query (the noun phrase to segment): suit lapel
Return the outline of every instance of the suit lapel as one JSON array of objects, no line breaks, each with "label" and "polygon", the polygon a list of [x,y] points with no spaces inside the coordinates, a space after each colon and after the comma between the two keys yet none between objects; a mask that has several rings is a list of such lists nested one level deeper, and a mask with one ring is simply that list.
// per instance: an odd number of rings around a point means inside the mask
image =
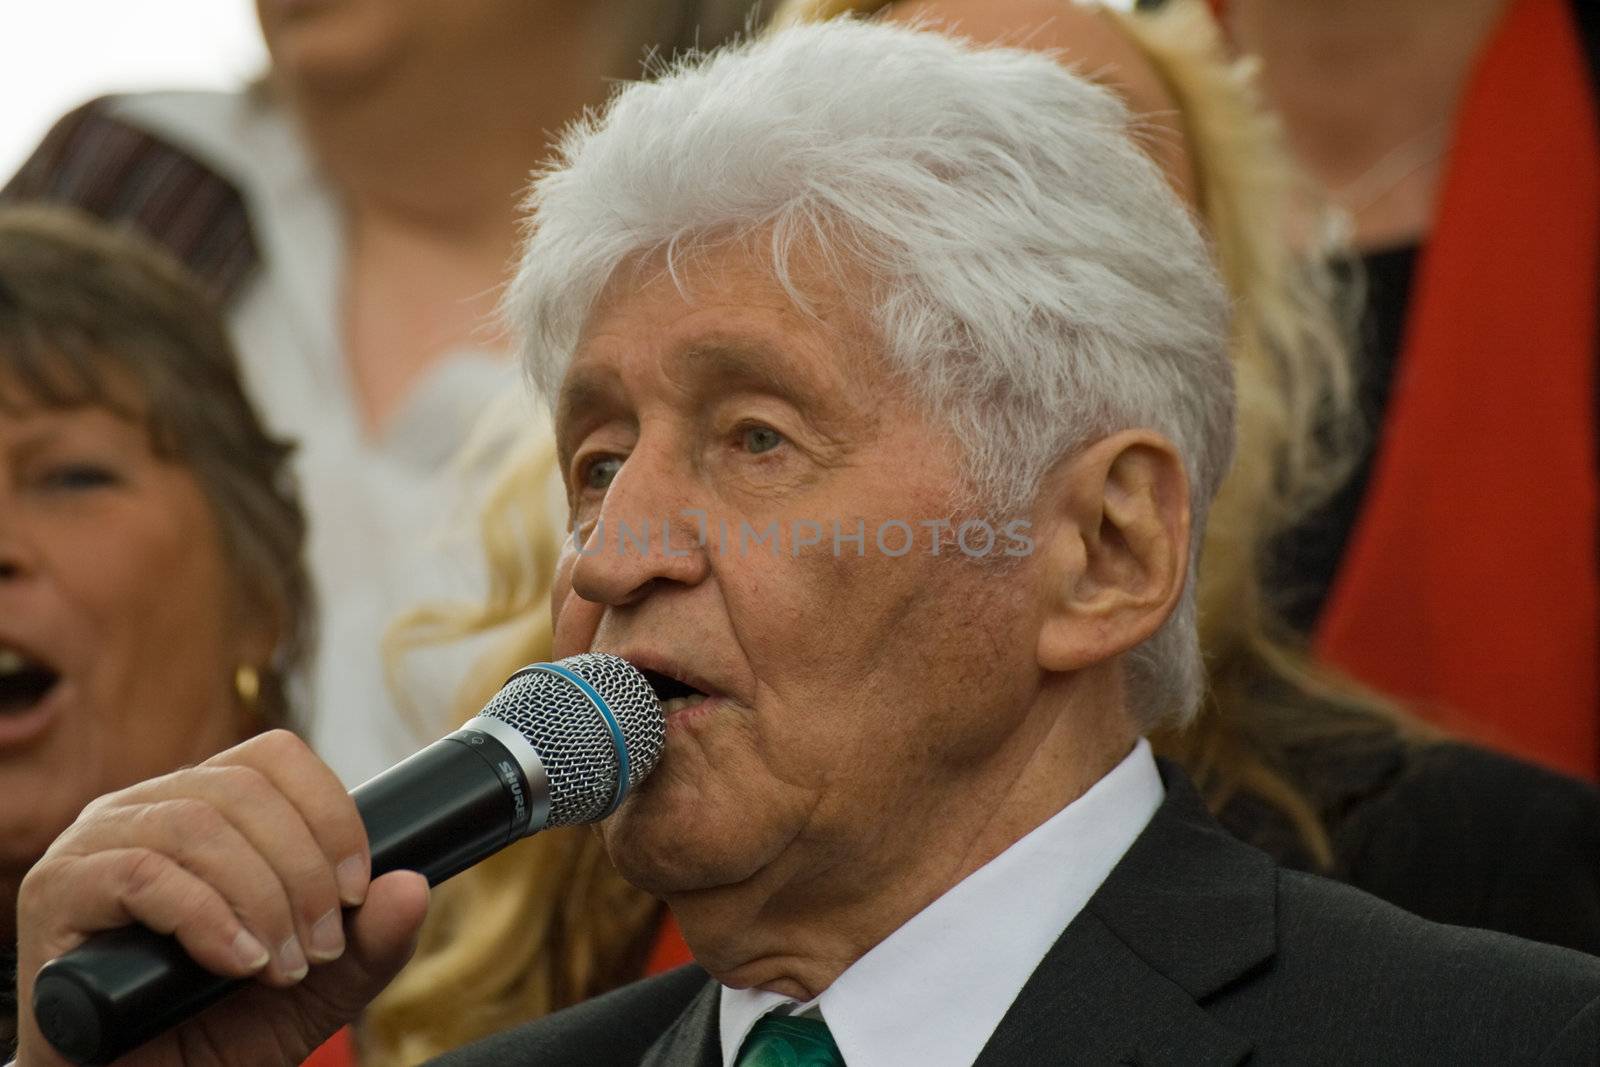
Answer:
[{"label": "suit lapel", "polygon": [[706,984],[672,1025],[650,1048],[640,1062],[640,1067],[723,1067],[718,1024],[719,1001],[717,984],[712,980]]},{"label": "suit lapel", "polygon": [[999,1025],[974,1067],[1013,1067],[1037,1064],[1136,1064],[1142,1067],[1223,1067],[1241,1062],[1249,1054],[1250,1041],[1217,1026],[1186,992],[1139,959],[1094,915],[1076,919],[1041,965]]},{"label": "suit lapel", "polygon": [[1230,1066],[1247,1058],[1252,1043],[1215,1023],[1202,1006],[1206,999],[1249,975],[1275,953],[1276,870],[1268,857],[1232,839],[1216,825],[1183,775],[1163,764],[1167,796],[1146,830],[1049,952],[997,1028],[974,1067],[1048,1063]]}]

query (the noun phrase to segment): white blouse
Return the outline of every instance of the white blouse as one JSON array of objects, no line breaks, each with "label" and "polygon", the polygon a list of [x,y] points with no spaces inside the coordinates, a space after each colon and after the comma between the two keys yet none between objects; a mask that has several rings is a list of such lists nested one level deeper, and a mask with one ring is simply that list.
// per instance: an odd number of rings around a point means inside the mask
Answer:
[{"label": "white blouse", "polygon": [[[116,115],[180,145],[231,179],[242,191],[263,263],[244,284],[228,315],[246,386],[270,429],[297,442],[296,470],[310,523],[309,564],[318,600],[319,635],[308,677],[299,681],[299,705],[313,748],[353,787],[445,731],[452,694],[470,660],[471,648],[430,654],[402,682],[411,712],[403,712],[387,678],[380,642],[385,629],[400,613],[432,601],[482,598],[485,570],[476,542],[477,503],[487,471],[458,469],[452,459],[490,402],[523,390],[512,361],[502,353],[470,349],[445,353],[419,381],[379,436],[365,432],[341,342],[340,293],[343,278],[344,220],[334,193],[316,170],[288,114],[247,93],[163,92],[118,97]],[[526,401],[529,432],[546,432]]]}]

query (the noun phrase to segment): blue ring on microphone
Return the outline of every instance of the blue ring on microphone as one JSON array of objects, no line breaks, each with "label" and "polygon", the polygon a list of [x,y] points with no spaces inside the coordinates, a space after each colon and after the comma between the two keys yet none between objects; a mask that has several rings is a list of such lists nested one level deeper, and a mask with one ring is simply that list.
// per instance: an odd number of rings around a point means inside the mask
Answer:
[{"label": "blue ring on microphone", "polygon": [[612,736],[618,761],[619,780],[614,799],[600,817],[604,818],[614,812],[624,799],[630,787],[630,767],[628,749],[620,726],[604,698],[593,686],[574,672],[558,664],[546,662],[531,665],[530,669],[558,675],[577,686],[588,698],[595,707]]}]

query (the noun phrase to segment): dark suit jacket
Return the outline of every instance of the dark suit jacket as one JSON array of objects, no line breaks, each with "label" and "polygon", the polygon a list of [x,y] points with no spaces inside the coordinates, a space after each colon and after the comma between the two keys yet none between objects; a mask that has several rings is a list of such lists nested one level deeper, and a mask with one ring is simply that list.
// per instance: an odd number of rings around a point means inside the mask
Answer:
[{"label": "dark suit jacket", "polygon": [[[1600,1064],[1600,962],[1583,954],[1486,932],[1429,923],[1345,885],[1276,867],[1265,854],[1234,839],[1214,822],[1181,772],[1163,766],[1168,795],[1145,831],[1045,957],[980,1056],[976,1067],[1032,1067],[1044,1064],[1224,1065],[1229,1064]],[[510,1067],[646,1065],[650,1067],[720,1067],[716,986],[698,968],[688,967],[633,985],[440,1058],[440,1067]]]}]

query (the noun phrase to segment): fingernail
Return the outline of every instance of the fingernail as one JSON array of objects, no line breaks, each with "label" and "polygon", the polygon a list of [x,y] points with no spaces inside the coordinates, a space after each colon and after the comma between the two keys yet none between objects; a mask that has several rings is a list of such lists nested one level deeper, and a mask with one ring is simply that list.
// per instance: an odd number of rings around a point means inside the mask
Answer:
[{"label": "fingernail", "polygon": [[297,981],[305,976],[309,968],[304,954],[297,938],[290,936],[280,946],[278,952],[278,965],[281,972],[292,981]]},{"label": "fingernail", "polygon": [[240,965],[252,972],[258,971],[267,965],[270,959],[270,955],[262,943],[247,931],[241,928],[233,940],[232,949]]},{"label": "fingernail", "polygon": [[342,914],[339,908],[331,910],[319,919],[312,928],[309,954],[312,960],[322,963],[336,959],[342,954],[345,944],[342,926]]},{"label": "fingernail", "polygon": [[364,899],[367,877],[367,863],[363,855],[353,855],[340,862],[336,868],[336,881],[342,901],[346,904],[353,906],[361,904]]}]

